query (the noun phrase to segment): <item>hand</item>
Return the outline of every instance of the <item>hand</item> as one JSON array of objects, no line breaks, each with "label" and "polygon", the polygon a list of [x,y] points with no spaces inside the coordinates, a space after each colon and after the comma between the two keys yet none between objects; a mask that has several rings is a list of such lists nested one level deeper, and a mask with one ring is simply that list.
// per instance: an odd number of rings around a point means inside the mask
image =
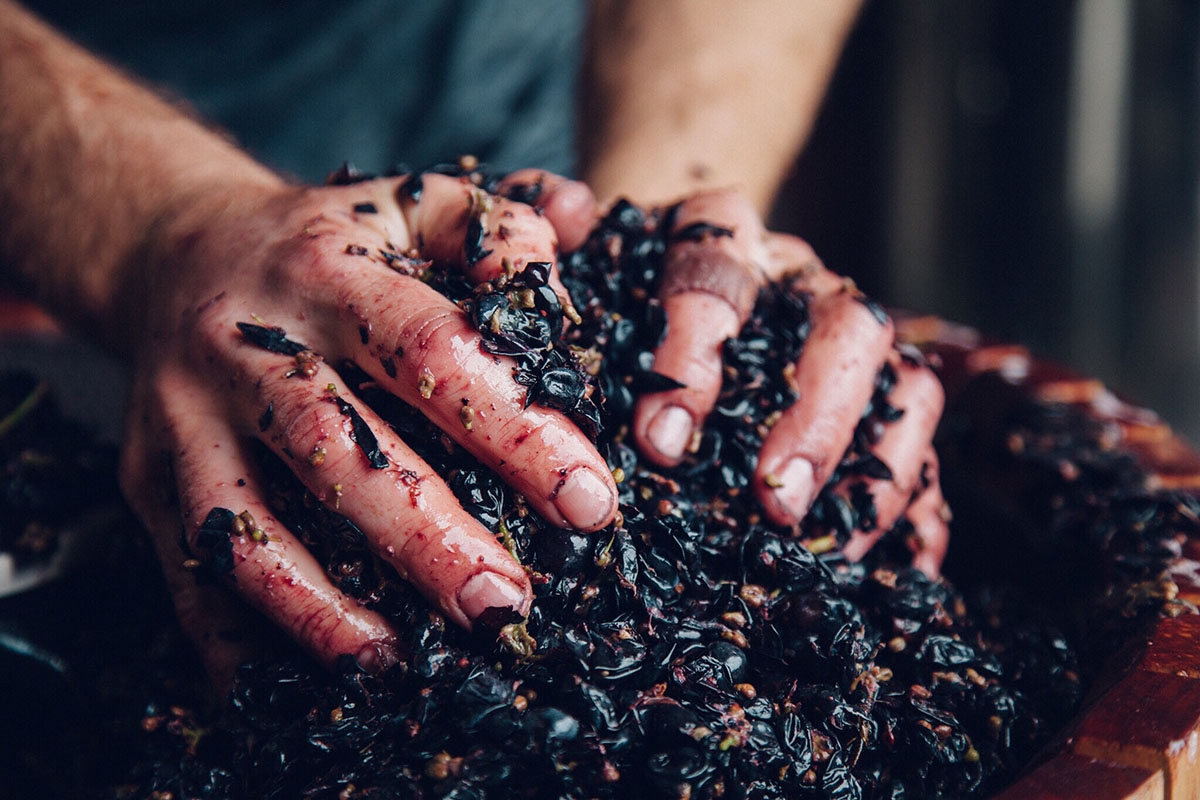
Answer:
[{"label": "hand", "polygon": [[[870,449],[890,470],[892,478],[846,478],[833,489],[848,499],[853,483],[863,481],[875,499],[875,524],[853,533],[844,553],[856,561],[906,512],[914,530],[915,565],[932,575],[938,571],[948,538],[932,440],[945,401],[939,381],[920,359],[895,350],[893,323],[849,282],[826,269],[809,246],[798,238],[767,232],[752,205],[732,190],[694,194],[680,203],[673,222],[675,231],[700,222],[726,229],[733,235],[680,240],[669,251],[659,293],[668,319],[667,335],[656,351],[654,369],[684,384],[683,388],[643,396],[637,404],[633,427],[638,445],[647,458],[662,466],[676,466],[716,403],[722,382],[721,348],[724,340],[736,336],[752,310],[760,288],[768,281],[779,281],[809,298],[811,331],[791,378],[799,400],[774,424],[761,449],[753,486],[769,518],[780,525],[798,524],[838,465],[873,394],[879,369],[889,363],[897,378],[888,400],[904,414],[885,428]],[[530,169],[508,176],[500,191],[522,193],[543,209],[565,243],[581,243],[596,212],[584,185]]]},{"label": "hand", "polygon": [[[224,672],[237,655],[210,652],[223,649],[214,610],[230,606],[181,570],[180,519],[188,546],[220,566],[226,531],[233,529],[227,586],[327,664],[349,652],[367,669],[385,666],[396,658],[393,633],[384,619],[338,591],[303,545],[272,515],[247,445],[256,438],[281,457],[316,497],[348,517],[363,531],[374,550],[455,622],[468,628],[490,609],[525,615],[532,599],[528,576],[491,533],[461,508],[449,488],[343,383],[331,365],[351,359],[383,387],[412,405],[524,495],[536,510],[554,524],[594,531],[612,521],[617,491],[608,467],[585,436],[561,412],[523,404],[525,391],[512,380],[512,361],[481,351],[479,336],[456,305],[412,275],[415,256],[459,265],[471,281],[484,281],[536,261],[555,261],[553,227],[527,205],[488,196],[465,179],[426,174],[418,191],[402,178],[315,189],[282,188],[222,202],[169,225],[148,274],[145,334],[136,355],[135,385],[122,466],[122,486],[153,534],[185,624],[201,639],[213,673]],[[486,253],[465,246],[473,218],[481,218]],[[261,335],[274,337],[275,352],[255,343]]]},{"label": "hand", "polygon": [[[892,480],[866,479],[877,509],[873,528],[855,531],[845,553],[856,560],[907,510],[915,492],[926,489],[923,477],[932,457],[931,441],[943,406],[943,392],[934,374],[918,360],[903,357],[893,349],[894,331],[891,321],[865,299],[852,283],[828,271],[805,243],[795,237],[767,233],[752,206],[732,191],[695,194],[680,205],[674,221],[676,231],[700,221],[732,231],[732,236],[710,236],[673,245],[659,292],[668,318],[668,333],[655,353],[655,370],[686,384],[684,388],[641,397],[635,413],[634,432],[646,456],[660,465],[674,465],[682,459],[687,445],[715,404],[721,385],[721,344],[736,334],[751,312],[759,289],[768,280],[786,282],[791,290],[808,296],[811,330],[791,377],[798,399],[774,425],[761,447],[753,487],[769,518],[780,525],[796,524],[803,518],[840,461],[871,398],[880,369],[889,362],[898,376],[888,401],[904,412],[898,421],[886,426],[871,451],[890,468]],[[941,560],[927,556],[916,563],[935,572]],[[929,521],[922,518],[918,533],[931,536]],[[852,478],[834,488],[848,497]],[[937,542],[924,549],[934,552]]]}]

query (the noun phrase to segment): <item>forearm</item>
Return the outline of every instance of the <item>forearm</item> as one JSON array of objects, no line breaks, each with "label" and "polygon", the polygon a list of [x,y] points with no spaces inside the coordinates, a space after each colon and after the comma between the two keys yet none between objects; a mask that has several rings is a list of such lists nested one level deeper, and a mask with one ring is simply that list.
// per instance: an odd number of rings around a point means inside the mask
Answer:
[{"label": "forearm", "polygon": [[595,0],[592,7],[582,90],[581,139],[583,175],[603,203],[624,195],[643,202],[665,202],[703,188],[738,187],[763,213],[768,209],[783,177],[808,136],[846,36],[857,13],[861,0],[758,0],[734,3],[717,0]]},{"label": "forearm", "polygon": [[0,265],[8,281],[17,284],[70,323],[93,332],[119,348],[128,346],[126,327],[134,317],[152,234],[187,206],[218,206],[241,193],[269,190],[280,185],[280,179],[239,150],[115,70],[59,36],[25,10],[0,0],[0,197]]}]

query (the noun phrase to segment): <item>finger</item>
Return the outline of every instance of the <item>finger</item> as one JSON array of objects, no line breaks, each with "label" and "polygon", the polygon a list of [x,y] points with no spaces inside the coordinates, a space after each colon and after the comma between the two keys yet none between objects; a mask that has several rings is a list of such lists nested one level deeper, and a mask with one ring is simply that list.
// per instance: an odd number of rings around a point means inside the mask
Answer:
[{"label": "finger", "polygon": [[811,329],[794,373],[793,383],[798,399],[771,429],[761,449],[755,475],[755,490],[769,517],[779,524],[795,524],[805,515],[817,491],[822,487],[848,447],[856,426],[874,390],[876,376],[887,357],[893,341],[893,327],[889,319],[880,320],[856,292],[845,286],[834,294],[813,298],[809,305]]},{"label": "finger", "polygon": [[[460,266],[468,279],[477,284],[497,280],[503,275],[522,271],[531,262],[555,264],[558,240],[552,224],[528,205],[489,194],[466,179],[430,173],[421,176],[421,191],[415,201],[410,200],[401,185],[399,195],[410,233],[419,250],[426,258]],[[554,269],[549,283],[565,302],[569,297]]]},{"label": "finger", "polygon": [[[163,386],[161,413],[166,438],[170,443],[184,529],[189,546],[217,572],[228,576],[228,586],[323,663],[332,668],[341,654],[353,655],[364,669],[384,669],[396,660],[395,635],[383,618],[335,588],[313,556],[273,515],[260,492],[261,479],[223,416],[193,404],[181,407],[181,397],[197,397],[189,381]],[[240,515],[243,530],[237,533],[229,513]]]},{"label": "finger", "polygon": [[498,194],[515,201],[525,203],[542,212],[554,228],[558,239],[558,249],[563,252],[571,252],[582,246],[597,220],[596,199],[590,188],[585,184],[541,169],[523,169],[509,174],[499,183]]},{"label": "finger", "polygon": [[136,409],[129,413],[120,470],[121,486],[133,509],[148,531],[161,565],[180,625],[200,656],[214,688],[222,696],[231,690],[238,666],[262,655],[263,631],[258,623],[227,589],[216,583],[198,581],[185,548],[175,488],[167,478],[169,461],[166,451],[148,448],[146,431],[150,424],[145,414]]},{"label": "finger", "polygon": [[926,469],[925,480],[929,483],[911,504],[906,516],[914,528],[910,544],[914,551],[913,565],[932,578],[937,577],[949,543],[949,530],[950,512],[940,489],[938,458],[931,447],[926,453]]},{"label": "finger", "polygon": [[[356,398],[330,367],[322,365],[311,379],[287,376],[290,371],[279,355],[246,347],[237,356],[234,373],[241,418],[291,469],[318,499],[351,518],[364,534],[373,550],[456,623],[468,629],[485,614],[489,625],[498,616],[506,618],[527,614],[533,593],[526,572],[492,534],[462,508],[446,483],[390,430],[380,418]],[[267,408],[271,419],[259,425]]]},{"label": "finger", "polygon": [[[342,338],[337,348],[367,371],[380,385],[422,412],[427,418],[526,496],[532,506],[555,525],[593,531],[609,524],[616,514],[616,486],[606,463],[586,436],[562,413],[536,404],[525,407],[526,390],[513,380],[514,361],[482,351],[482,339],[457,306],[420,281],[383,270],[357,271],[338,276],[346,299],[338,305],[346,312],[336,324]],[[360,319],[373,321],[365,336]]]},{"label": "finger", "polygon": [[180,626],[199,654],[213,688],[219,697],[225,697],[234,686],[237,671],[241,665],[265,657],[269,650],[268,643],[282,644],[284,640],[268,627],[261,616],[256,615],[224,585],[198,576],[192,565],[196,561],[184,549],[179,514],[176,508],[173,515],[155,520],[156,530],[152,536]]},{"label": "finger", "polygon": [[699,291],[667,298],[663,304],[668,323],[666,335],[655,352],[654,370],[683,384],[682,388],[640,396],[634,413],[634,432],[639,448],[654,463],[664,466],[674,466],[680,462],[696,430],[700,428],[718,398],[722,380],[722,346],[725,340],[738,334],[740,322],[735,310],[723,299]]},{"label": "finger", "polygon": [[842,481],[837,490],[848,499],[855,484],[863,484],[872,497],[875,511],[874,524],[855,530],[844,548],[845,555],[852,560],[858,560],[873,546],[883,532],[888,531],[905,510],[917,491],[923,488],[920,484],[922,472],[944,403],[944,395],[940,382],[928,367],[916,360],[904,357],[894,351],[889,361],[896,374],[896,381],[888,396],[889,404],[904,413],[899,419],[885,426],[881,435],[871,449],[872,454],[890,470],[891,478],[852,478]]},{"label": "finger", "polygon": [[766,239],[767,260],[765,271],[769,280],[777,282],[787,281],[793,290],[803,292],[817,298],[829,296],[847,289],[856,291],[853,281],[829,270],[807,242],[793,235],[769,232]]},{"label": "finger", "polygon": [[764,279],[761,265],[766,262],[765,231],[755,209],[733,192],[722,191],[695,195],[678,206],[670,235],[677,238],[668,253],[660,291],[668,323],[666,336],[655,352],[654,370],[685,385],[681,388],[640,397],[633,420],[636,440],[647,457],[659,465],[672,466],[680,462],[694,432],[702,425],[717,399],[721,384],[721,343],[735,335],[751,312]]}]

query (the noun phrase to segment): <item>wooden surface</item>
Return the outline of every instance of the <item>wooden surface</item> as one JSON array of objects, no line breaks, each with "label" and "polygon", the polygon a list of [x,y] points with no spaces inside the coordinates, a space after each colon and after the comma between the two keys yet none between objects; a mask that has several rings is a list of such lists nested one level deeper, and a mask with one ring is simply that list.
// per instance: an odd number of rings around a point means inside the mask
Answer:
[{"label": "wooden surface", "polygon": [[[1131,641],[1112,659],[1081,714],[1053,743],[1038,765],[997,797],[1006,800],[1200,800],[1200,617],[1181,603],[1173,608],[1179,616],[1156,620],[1148,631]],[[1042,401],[1071,404],[1112,428],[1115,447],[1132,453],[1150,474],[1149,487],[1200,493],[1200,457],[1151,412],[1121,401],[1098,382],[1035,360],[1023,347],[983,344],[975,331],[932,318],[900,320],[899,335],[930,353],[951,395],[981,373],[995,373]],[[1200,605],[1200,540],[1188,539],[1170,572],[1179,599]]]},{"label": "wooden surface", "polygon": [[1194,797],[1200,784],[1200,680],[1145,670],[1134,670],[1107,691],[1083,718],[1072,733],[1070,748],[1076,754],[1128,766],[1162,772],[1168,798]]},{"label": "wooden surface", "polygon": [[1073,800],[1077,798],[1089,798],[1093,800],[1160,800],[1164,795],[1164,783],[1162,770],[1151,770],[1111,763],[1067,752],[1060,754],[1043,764],[1015,785],[997,796],[995,800],[1028,800],[1033,797],[1042,800]]}]

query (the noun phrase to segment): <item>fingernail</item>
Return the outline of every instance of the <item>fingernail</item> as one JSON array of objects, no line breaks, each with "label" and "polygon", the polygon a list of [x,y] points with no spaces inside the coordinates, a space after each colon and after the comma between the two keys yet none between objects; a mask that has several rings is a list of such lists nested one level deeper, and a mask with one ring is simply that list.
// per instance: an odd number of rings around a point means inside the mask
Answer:
[{"label": "fingernail", "polygon": [[609,485],[591,470],[585,467],[580,467],[571,472],[559,489],[554,499],[555,506],[571,526],[579,529],[590,530],[597,528],[607,520],[611,514],[616,499]]},{"label": "fingernail", "polygon": [[472,620],[478,619],[490,609],[501,609],[510,610],[523,615],[528,600],[522,588],[508,578],[493,572],[481,572],[468,579],[461,588],[458,596],[460,609]]},{"label": "fingernail", "polygon": [[782,471],[775,475],[774,495],[778,503],[793,517],[798,520],[804,517],[811,503],[815,479],[813,466],[807,459],[795,457],[788,461]]},{"label": "fingernail", "polygon": [[389,644],[378,642],[369,644],[362,648],[357,655],[356,660],[359,666],[364,670],[371,673],[381,672],[389,668],[399,660],[399,656],[396,650]]},{"label": "fingernail", "polygon": [[660,454],[669,459],[676,460],[681,458],[693,434],[694,424],[691,414],[685,409],[679,406],[667,406],[657,413],[647,428],[647,437],[650,443]]}]

